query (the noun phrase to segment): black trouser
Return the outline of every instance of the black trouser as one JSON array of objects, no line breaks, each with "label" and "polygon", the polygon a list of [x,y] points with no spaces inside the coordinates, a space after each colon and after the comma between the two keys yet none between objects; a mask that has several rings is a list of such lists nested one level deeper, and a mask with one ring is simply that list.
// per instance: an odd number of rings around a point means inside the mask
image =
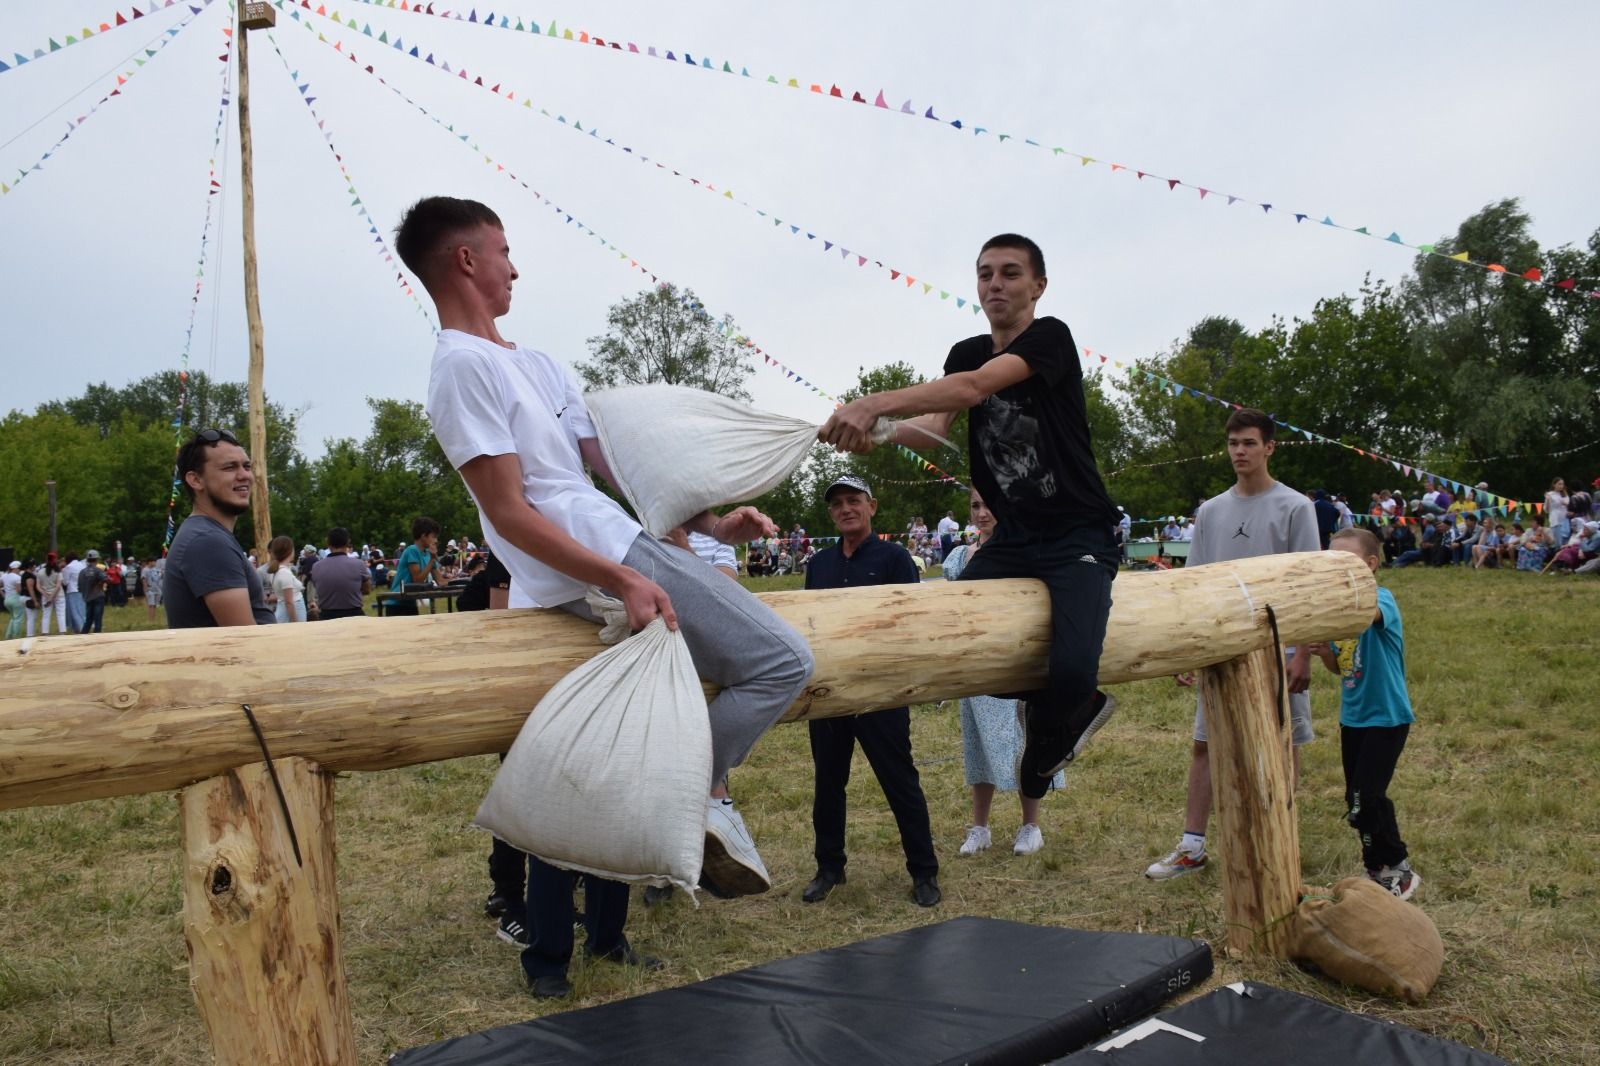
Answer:
[{"label": "black trouser", "polygon": [[[492,885],[492,894],[503,897],[515,907],[525,894],[528,856],[512,845],[497,837],[493,837],[488,867]],[[504,763],[507,754],[502,753],[498,756],[500,763]]]},{"label": "black trouser", "polygon": [[84,598],[85,621],[80,632],[86,634],[92,632],[100,634],[103,630],[103,623],[106,598],[102,596],[94,599]]},{"label": "black trouser", "polygon": [[[530,933],[529,945],[521,954],[522,966],[529,979],[547,976],[565,976],[573,952],[575,911],[573,901],[576,873],[552,866],[530,855],[528,859],[528,879],[525,915]],[[584,922],[587,934],[585,945],[590,954],[603,955],[626,943],[623,932],[628,909],[629,885],[585,874]]]},{"label": "black trouser", "polygon": [[1347,820],[1358,832],[1361,839],[1364,865],[1371,870],[1396,865],[1407,858],[1408,851],[1400,836],[1394,806],[1386,793],[1410,730],[1408,724],[1390,727],[1341,727],[1341,749],[1346,788]]},{"label": "black trouser", "polygon": [[320,615],[320,620],[332,620],[342,618],[364,616],[366,612],[362,606],[347,608],[321,608]]},{"label": "black trouser", "polygon": [[1007,578],[1035,578],[1046,583],[1051,602],[1052,634],[1048,666],[1048,687],[1043,690],[1010,694],[1058,721],[1066,721],[1087,710],[1097,688],[1099,665],[1111,603],[1111,586],[1117,570],[1119,552],[1111,525],[1080,527],[1049,536],[1027,533],[1002,520],[994,536],[974,556],[960,575],[959,581]]},{"label": "black trouser", "polygon": [[895,816],[906,858],[906,867],[913,879],[937,875],[938,862],[934,852],[928,808],[912,758],[909,707],[901,707],[854,716],[813,720],[808,723],[816,777],[813,810],[815,854],[819,870],[841,873],[845,866],[846,791],[855,744],[859,741]]}]

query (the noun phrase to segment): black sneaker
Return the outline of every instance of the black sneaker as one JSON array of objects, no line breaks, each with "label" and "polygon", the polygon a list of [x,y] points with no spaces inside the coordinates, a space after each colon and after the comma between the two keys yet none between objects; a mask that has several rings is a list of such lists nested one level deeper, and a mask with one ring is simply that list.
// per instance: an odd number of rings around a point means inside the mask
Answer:
[{"label": "black sneaker", "polygon": [[516,909],[516,902],[514,898],[506,894],[497,891],[490,894],[484,903],[484,912],[486,917],[493,918],[499,918]]},{"label": "black sneaker", "polygon": [[1085,711],[1080,714],[1079,719],[1087,717],[1088,721],[1073,743],[1070,761],[1080,755],[1094,735],[1107,723],[1116,710],[1117,704],[1115,698],[1104,692],[1097,690]]},{"label": "black sneaker", "polygon": [[1025,742],[1017,764],[1018,787],[1022,796],[1031,799],[1041,799],[1046,795],[1055,772],[1072,759],[1071,746],[1064,723],[1059,720],[1051,721],[1042,710],[1025,701],[1019,704],[1017,713],[1024,727]]},{"label": "black sneaker", "polygon": [[942,895],[934,876],[913,879],[912,896],[918,906],[926,908],[934,907],[941,901]]},{"label": "black sneaker", "polygon": [[520,947],[527,947],[529,943],[529,930],[519,916],[507,914],[500,919],[496,934],[498,938],[507,943]]}]

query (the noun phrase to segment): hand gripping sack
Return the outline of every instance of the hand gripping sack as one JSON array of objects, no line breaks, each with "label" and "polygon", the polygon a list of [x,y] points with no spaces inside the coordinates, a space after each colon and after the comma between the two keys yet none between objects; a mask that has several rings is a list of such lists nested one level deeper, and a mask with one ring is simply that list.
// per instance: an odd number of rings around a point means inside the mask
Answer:
[{"label": "hand gripping sack", "polygon": [[660,619],[571,672],[547,693],[526,721],[482,803],[472,824],[553,865],[619,881],[678,886],[692,893],[698,885],[704,846],[706,798],[711,785],[711,731],[703,691],[684,639]]},{"label": "hand gripping sack", "polygon": [[783,482],[805,459],[816,442],[817,424],[764,412],[738,401],[698,389],[660,384],[623,387],[584,396],[607,464],[644,528],[653,535],[661,536],[709,508],[754,498]]},{"label": "hand gripping sack", "polygon": [[1292,920],[1290,956],[1298,961],[1308,962],[1338,981],[1418,1004],[1430,992],[1442,969],[1444,948],[1435,924],[1422,909],[1397,897],[1365,876],[1358,875],[1338,881],[1331,893],[1307,888]]}]

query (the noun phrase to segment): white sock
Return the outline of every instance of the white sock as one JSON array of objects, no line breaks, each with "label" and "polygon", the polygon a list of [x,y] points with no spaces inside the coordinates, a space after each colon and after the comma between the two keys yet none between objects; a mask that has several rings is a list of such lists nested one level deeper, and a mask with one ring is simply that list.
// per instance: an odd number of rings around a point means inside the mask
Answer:
[{"label": "white sock", "polygon": [[1180,842],[1180,849],[1194,855],[1203,854],[1205,849],[1205,837],[1203,833],[1199,834],[1185,831]]}]

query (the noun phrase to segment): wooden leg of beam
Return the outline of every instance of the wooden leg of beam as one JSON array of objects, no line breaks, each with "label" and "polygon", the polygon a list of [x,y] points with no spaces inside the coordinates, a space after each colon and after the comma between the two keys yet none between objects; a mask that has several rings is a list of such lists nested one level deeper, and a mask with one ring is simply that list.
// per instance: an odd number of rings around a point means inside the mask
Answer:
[{"label": "wooden leg of beam", "polygon": [[185,851],[184,916],[193,991],[219,1065],[276,1063],[311,1066],[356,1062],[352,1017],[342,963],[334,859],[333,778],[308,759],[288,758],[274,761],[293,826],[294,840],[265,763],[252,764],[185,788],[180,795],[181,828]]},{"label": "wooden leg of beam", "polygon": [[1278,705],[1278,663],[1270,646],[1203,670],[1200,679],[1206,715],[1212,780],[1218,827],[1217,851],[1223,876],[1223,898],[1229,948],[1243,953],[1287,957],[1290,923],[1284,919],[1296,909],[1301,881],[1297,817],[1294,799],[1291,739],[1287,705],[1280,724]]}]

